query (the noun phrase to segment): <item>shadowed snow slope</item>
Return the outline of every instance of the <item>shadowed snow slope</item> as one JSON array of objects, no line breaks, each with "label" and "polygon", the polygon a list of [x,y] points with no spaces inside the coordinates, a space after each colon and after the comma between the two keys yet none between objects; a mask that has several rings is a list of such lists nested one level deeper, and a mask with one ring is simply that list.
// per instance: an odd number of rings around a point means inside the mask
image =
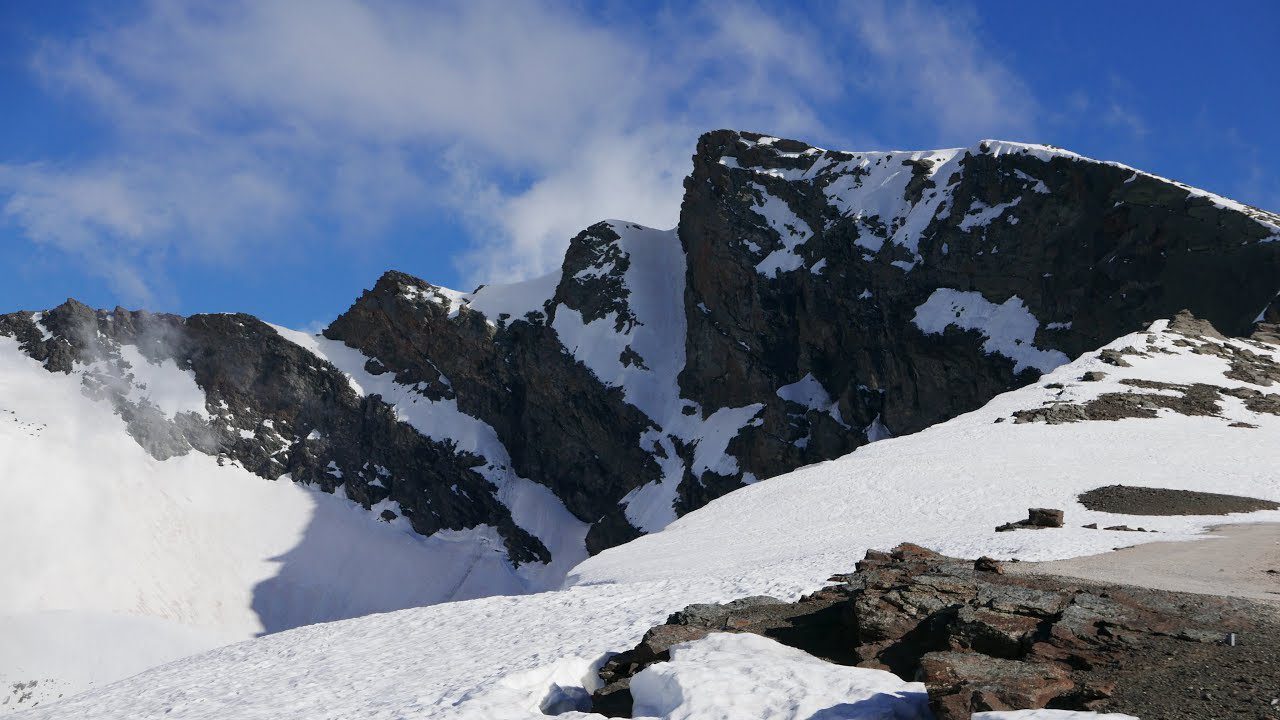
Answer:
[{"label": "shadowed snow slope", "polygon": [[[593,668],[605,653],[631,647],[647,629],[684,605],[766,593],[790,600],[819,586],[833,573],[850,570],[865,550],[913,540],[953,555],[1050,559],[1102,552],[1121,544],[1191,538],[1222,517],[1130,517],[1087,511],[1073,500],[1083,490],[1118,482],[1280,499],[1272,471],[1280,459],[1280,417],[1250,409],[1242,398],[1261,387],[1227,377],[1226,346],[1274,362],[1277,348],[1242,341],[1184,337],[1157,323],[1152,332],[1129,335],[1108,346],[1112,350],[1135,349],[1120,367],[1092,353],[1047,375],[1039,384],[1002,395],[981,409],[912,436],[876,442],[846,457],[751,485],[680,518],[665,529],[581,563],[565,590],[515,597],[492,597],[300,628],[179,661],[26,716],[30,718],[404,718],[540,718],[543,700],[567,695],[557,688],[592,688]],[[1014,412],[1058,405],[1080,405],[1115,394],[1177,396],[1177,389],[1153,389],[1151,382],[1208,384],[1235,393],[1221,395],[1211,415],[1188,416],[1156,407],[1149,418],[1015,423]],[[786,679],[792,700],[844,708],[867,700],[862,690],[839,705],[824,687],[804,684],[803,659],[761,651],[764,666],[750,672]],[[655,703],[654,710],[672,718],[725,690],[728,676],[693,673],[678,665],[663,670],[665,688],[680,685],[680,705]],[[995,533],[995,525],[1024,517],[1028,506],[1062,507],[1067,513],[1064,529]],[[861,706],[869,712],[832,716],[852,718],[912,717],[917,702],[908,694],[887,708],[881,699]],[[1081,528],[1088,523],[1144,525],[1160,534],[1126,533]],[[1232,521],[1280,521],[1280,510],[1230,517]],[[1086,370],[1107,372],[1101,381],[1079,382]],[[705,647],[692,654],[737,650]],[[1089,717],[1044,714],[1009,717]]]},{"label": "shadowed snow slope", "polygon": [[[127,676],[162,662],[267,632],[456,598],[523,589],[513,578],[498,540],[475,536],[483,531],[443,532],[427,539],[388,524],[343,498],[283,480],[272,482],[198,452],[157,461],[132,439],[109,405],[84,398],[79,375],[48,372],[18,349],[13,339],[0,337],[0,548],[0,688],[0,712],[16,710]],[[153,402],[203,407],[183,399],[182,371],[136,361],[137,373],[169,374],[147,379]]]}]

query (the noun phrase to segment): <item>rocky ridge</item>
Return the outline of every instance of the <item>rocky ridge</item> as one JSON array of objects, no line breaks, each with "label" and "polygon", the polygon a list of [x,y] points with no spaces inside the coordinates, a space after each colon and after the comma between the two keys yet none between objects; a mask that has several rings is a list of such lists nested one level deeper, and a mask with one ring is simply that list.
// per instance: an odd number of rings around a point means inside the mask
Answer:
[{"label": "rocky ridge", "polygon": [[[288,340],[257,318],[243,314],[179,316],[126,310],[96,311],[71,300],[50,311],[36,315],[23,313],[0,316],[0,334],[16,337],[24,351],[52,372],[81,373],[83,393],[111,404],[125,421],[133,438],[158,460],[195,451],[210,454],[269,479],[286,478],[333,492],[340,486],[350,499],[376,512],[406,516],[415,531],[424,535],[486,523],[500,530],[513,563],[549,561],[547,547],[512,521],[509,509],[495,499],[492,485],[476,471],[482,459],[423,435],[396,417],[394,409],[378,396],[358,394],[341,371]],[[167,413],[141,376],[155,366],[189,374],[202,393],[202,408]]]},{"label": "rocky ridge", "polygon": [[[73,301],[45,313],[15,313],[0,318],[0,331],[52,372],[83,372],[85,391],[114,404],[138,441],[158,458],[194,451],[216,455],[262,475],[336,489],[371,511],[408,517],[419,534],[487,525],[497,529],[513,564],[548,562],[551,539],[523,527],[500,496],[516,480],[545,486],[584,525],[590,552],[625,542],[742,485],[848,452],[872,440],[918,430],[971,409],[1084,351],[1187,307],[1231,335],[1247,334],[1256,320],[1280,320],[1275,300],[1280,266],[1280,218],[1139,171],[1046,147],[987,141],[970,148],[925,152],[843,153],[752,133],[715,131],[700,138],[676,231],[661,232],[618,221],[595,224],[572,239],[559,274],[461,294],[395,271],[387,273],[317,338],[344,354],[316,353],[251,316],[94,311]],[[124,348],[136,348],[145,362],[188,372],[204,395],[204,411],[168,414],[141,399]],[[1240,373],[1271,372],[1238,351]],[[357,375],[395,393],[362,390]]]}]

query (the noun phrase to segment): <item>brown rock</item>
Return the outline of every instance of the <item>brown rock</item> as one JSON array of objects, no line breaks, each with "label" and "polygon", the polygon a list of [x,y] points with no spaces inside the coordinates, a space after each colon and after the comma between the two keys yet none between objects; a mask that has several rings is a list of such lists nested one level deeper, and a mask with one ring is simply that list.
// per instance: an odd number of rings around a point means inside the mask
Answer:
[{"label": "brown rock", "polygon": [[947,651],[929,653],[921,658],[917,680],[925,683],[938,720],[967,720],[969,713],[987,710],[1044,708],[1057,697],[1072,694],[1076,686],[1067,668],[1054,664],[1021,662],[988,657],[973,653]]},{"label": "brown rock", "polygon": [[1043,527],[1058,528],[1063,527],[1064,521],[1064,513],[1061,509],[1038,508],[1031,508],[1029,511],[1028,523],[1037,527]]},{"label": "brown rock", "polygon": [[[992,560],[962,561],[908,543],[889,553],[869,553],[857,574],[839,576],[841,585],[822,589],[791,604],[756,598],[717,606],[694,606],[672,616],[704,618],[717,627],[757,633],[837,663],[887,670],[903,678],[925,681],[936,718],[965,718],[977,711],[1047,707],[1127,713],[1140,717],[1190,717],[1164,711],[1169,707],[1159,688],[1206,687],[1223,663],[1235,663],[1232,673],[1257,673],[1260,659],[1270,665],[1280,630],[1265,631],[1238,604],[1222,599],[1052,577],[1025,576],[977,570]],[[670,645],[700,636],[683,626],[652,630],[637,647],[610,660],[600,674],[606,686],[598,695],[597,712],[630,706],[628,679],[640,668],[663,659]],[[1230,703],[1221,716],[1230,720],[1255,720],[1253,699]],[[1248,640],[1233,648],[1221,643],[1227,632],[1236,632]]]},{"label": "brown rock", "polygon": [[1029,508],[1028,513],[1028,518],[1017,522],[1007,523],[996,528],[997,533],[1021,529],[1063,528],[1064,516],[1063,510],[1046,508]]},{"label": "brown rock", "polygon": [[1041,628],[1041,620],[1034,617],[1019,615],[983,608],[974,608],[965,606],[958,611],[955,621],[950,624],[950,643],[953,648],[969,650],[993,657],[1016,659],[1023,657],[1030,648]]},{"label": "brown rock", "polygon": [[987,556],[983,556],[974,562],[974,568],[976,572],[986,572],[998,574],[1004,574],[1004,569],[1002,564],[998,561]]}]

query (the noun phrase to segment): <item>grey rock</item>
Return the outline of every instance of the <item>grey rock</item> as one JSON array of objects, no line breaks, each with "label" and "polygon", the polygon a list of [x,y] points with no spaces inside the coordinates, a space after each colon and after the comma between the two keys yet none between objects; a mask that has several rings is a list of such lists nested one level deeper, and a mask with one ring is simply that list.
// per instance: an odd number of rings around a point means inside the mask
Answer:
[{"label": "grey rock", "polygon": [[785,601],[768,596],[753,596],[734,600],[723,604],[692,604],[673,614],[667,620],[668,625],[687,625],[707,627],[723,627],[724,621],[732,614],[739,611],[764,606],[786,605]]}]

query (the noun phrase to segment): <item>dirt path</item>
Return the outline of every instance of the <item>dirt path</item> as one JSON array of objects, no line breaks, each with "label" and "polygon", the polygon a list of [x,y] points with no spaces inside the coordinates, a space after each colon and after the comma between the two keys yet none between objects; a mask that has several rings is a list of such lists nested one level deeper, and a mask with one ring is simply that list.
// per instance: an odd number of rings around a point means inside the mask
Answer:
[{"label": "dirt path", "polygon": [[1150,543],[1103,554],[1049,562],[1010,563],[1005,565],[1007,572],[1019,574],[1048,574],[1167,590],[1245,598],[1280,606],[1280,524],[1261,524],[1224,525],[1213,528],[1210,536],[1198,541]]}]

